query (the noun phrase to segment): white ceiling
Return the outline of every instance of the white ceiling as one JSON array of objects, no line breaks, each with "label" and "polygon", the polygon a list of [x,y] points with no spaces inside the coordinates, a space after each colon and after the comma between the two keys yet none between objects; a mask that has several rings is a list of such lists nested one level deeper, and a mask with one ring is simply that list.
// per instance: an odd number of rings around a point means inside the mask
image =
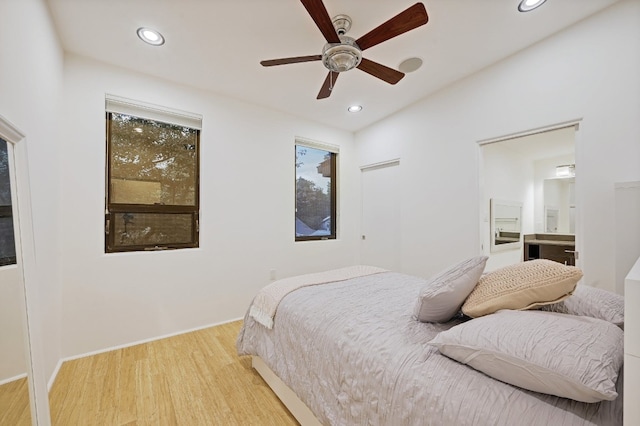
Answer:
[{"label": "white ceiling", "polygon": [[[526,13],[517,12],[518,0],[424,0],[430,21],[425,25],[366,50],[363,57],[396,69],[405,58],[418,57],[424,60],[423,66],[393,86],[356,69],[341,74],[329,99],[315,100],[327,73],[320,61],[263,68],[260,60],[321,54],[325,40],[299,0],[47,0],[63,46],[66,51],[176,82],[286,112],[349,131],[357,131],[456,81],[531,45],[612,4],[618,0],[549,0],[539,9]],[[415,0],[324,0],[329,15],[347,14],[354,20],[348,35],[356,39],[413,4]],[[147,46],[136,37],[136,29],[142,26],[156,28],[166,37],[166,44],[160,47]],[[357,114],[347,113],[347,107],[354,103],[363,105],[363,111]]]},{"label": "white ceiling", "polygon": [[499,143],[489,145],[495,147],[495,149],[503,149],[515,152],[523,158],[534,161],[563,156],[575,156],[575,135],[576,129],[572,126],[563,128],[536,133],[504,140]]}]

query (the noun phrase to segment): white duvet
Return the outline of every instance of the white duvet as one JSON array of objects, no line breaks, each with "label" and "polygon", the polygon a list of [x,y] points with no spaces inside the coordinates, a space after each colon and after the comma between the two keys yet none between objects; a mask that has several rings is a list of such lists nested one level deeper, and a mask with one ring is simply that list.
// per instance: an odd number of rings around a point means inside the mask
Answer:
[{"label": "white duvet", "polygon": [[237,344],[239,355],[258,355],[299,397],[314,413],[320,422],[326,425],[386,425],[393,426],[416,425],[453,426],[476,425],[598,425],[622,425],[622,380],[617,381],[619,396],[616,400],[590,404],[524,390],[498,381],[440,354],[437,349],[426,344],[440,331],[451,327],[459,321],[442,324],[425,324],[412,319],[412,312],[423,280],[404,274],[386,272],[333,283],[303,287],[286,295],[279,304],[273,328],[268,330],[247,314]]}]

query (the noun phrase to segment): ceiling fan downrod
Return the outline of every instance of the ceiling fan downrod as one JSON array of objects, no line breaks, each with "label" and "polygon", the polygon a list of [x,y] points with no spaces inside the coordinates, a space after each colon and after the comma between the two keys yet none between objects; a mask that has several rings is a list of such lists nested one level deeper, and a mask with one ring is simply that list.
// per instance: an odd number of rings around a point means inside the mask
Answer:
[{"label": "ceiling fan downrod", "polygon": [[352,19],[346,15],[337,15],[332,20],[333,25],[340,40],[340,43],[328,43],[324,45],[322,56],[322,61],[325,67],[331,71],[336,72],[343,72],[348,71],[358,66],[362,59],[362,51],[354,39],[345,35],[351,27]]}]

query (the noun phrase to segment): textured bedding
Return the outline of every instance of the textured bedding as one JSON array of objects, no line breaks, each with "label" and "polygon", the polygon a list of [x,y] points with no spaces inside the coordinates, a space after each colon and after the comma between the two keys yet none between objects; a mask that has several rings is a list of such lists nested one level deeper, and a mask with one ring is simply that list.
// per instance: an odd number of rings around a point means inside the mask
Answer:
[{"label": "textured bedding", "polygon": [[261,324],[270,329],[273,327],[273,320],[279,304],[284,297],[291,292],[306,286],[342,281],[353,278],[384,272],[387,272],[384,269],[365,265],[357,265],[348,267],[310,274],[296,276],[276,281],[265,287],[257,294],[253,301],[249,311],[249,315]]},{"label": "textured bedding", "polygon": [[440,354],[436,348],[427,344],[437,334],[458,324],[462,320],[453,320],[444,324],[420,323],[411,316],[424,279],[393,272],[385,272],[334,283],[305,287],[290,293],[280,301],[272,329],[267,329],[247,314],[237,342],[239,355],[258,355],[286,383],[313,412],[321,423],[327,425],[493,425],[622,425],[622,373],[617,384],[618,397],[613,401],[586,403],[525,390],[498,381]]}]

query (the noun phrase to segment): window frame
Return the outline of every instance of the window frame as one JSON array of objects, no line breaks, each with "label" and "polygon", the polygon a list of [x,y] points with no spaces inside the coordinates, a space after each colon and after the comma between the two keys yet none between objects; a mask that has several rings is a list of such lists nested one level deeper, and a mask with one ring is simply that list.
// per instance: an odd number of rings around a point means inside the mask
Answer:
[{"label": "window frame", "polygon": [[[294,146],[294,232],[295,242],[312,241],[333,240],[337,239],[338,220],[337,211],[338,195],[337,197],[338,188],[338,163],[339,147],[305,139],[300,138],[296,138]],[[330,224],[330,235],[305,236],[298,236],[295,231],[295,224],[297,216],[297,173],[295,165],[297,160],[297,147],[302,147],[325,151],[330,154],[331,179],[330,186],[330,215],[331,219]]]},{"label": "window frame", "polygon": [[[13,208],[11,204],[7,206],[0,206],[0,218],[11,218],[14,224],[13,231],[15,235],[15,222],[13,219]],[[0,258],[0,267],[8,266],[17,264],[17,255],[16,251],[17,249],[14,241],[14,254],[12,257]]]},{"label": "window frame", "polygon": [[[128,101],[126,112],[120,112],[121,108],[109,106],[109,98],[107,98],[107,109],[105,114],[106,126],[106,162],[105,213],[104,231],[105,237],[105,253],[115,253],[182,249],[199,247],[199,238],[200,182],[200,148],[201,126],[191,126],[182,122],[176,123],[170,119],[158,119],[157,114],[153,115],[143,113],[150,110],[147,104],[140,114],[136,114],[135,108],[132,112],[132,104]],[[113,113],[161,122],[179,127],[189,127],[196,131],[195,156],[195,200],[194,205],[135,204],[115,203],[110,202],[110,187],[112,176],[111,151],[111,117]],[[115,245],[116,232],[114,216],[126,213],[177,214],[191,214],[191,241],[184,243],[143,244],[120,246]],[[163,110],[155,110],[156,113],[167,113]]]},{"label": "window frame", "polygon": [[12,179],[11,162],[9,158],[11,154],[10,143],[0,136],[0,142],[5,143],[9,170],[8,177],[8,181],[10,193],[10,198],[11,204],[7,205],[0,205],[0,218],[10,218],[12,222],[12,231],[14,234],[14,239],[13,256],[0,258],[0,268],[7,266],[17,265],[17,252],[18,248],[15,240],[16,236],[16,222],[14,219],[13,209],[14,199],[14,186],[15,184]]}]

